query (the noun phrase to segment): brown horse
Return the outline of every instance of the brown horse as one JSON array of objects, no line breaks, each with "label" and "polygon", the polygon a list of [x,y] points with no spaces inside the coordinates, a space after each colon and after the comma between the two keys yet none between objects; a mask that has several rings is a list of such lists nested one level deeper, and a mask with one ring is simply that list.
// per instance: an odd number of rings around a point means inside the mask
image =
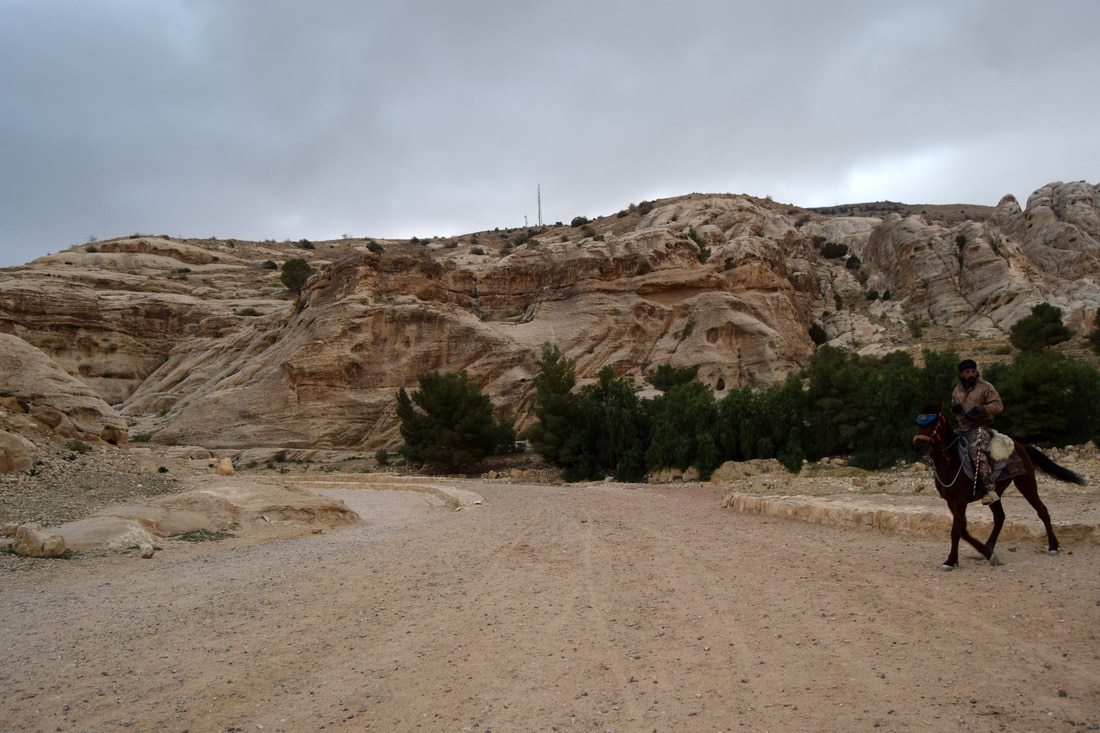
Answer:
[{"label": "brown horse", "polygon": [[[1005,520],[1005,513],[1000,500],[990,505],[994,522],[992,532],[984,544],[967,532],[966,506],[980,497],[974,495],[973,481],[967,476],[959,450],[960,435],[951,429],[939,406],[934,404],[926,404],[917,420],[918,430],[913,440],[914,449],[930,455],[936,490],[947,503],[953,517],[950,554],[940,569],[948,571],[958,567],[959,540],[963,538],[994,565],[1001,564],[995,552],[996,542]],[[1045,526],[1048,540],[1048,555],[1058,555],[1059,545],[1053,530],[1049,513],[1038,494],[1035,473],[1036,468],[1058,480],[1078,484],[1086,484],[1085,480],[1074,472],[1056,463],[1033,446],[1024,445],[1013,439],[1014,449],[1024,470],[1013,477],[1000,477],[995,479],[995,490],[999,497],[1013,482],[1035,511]]]}]

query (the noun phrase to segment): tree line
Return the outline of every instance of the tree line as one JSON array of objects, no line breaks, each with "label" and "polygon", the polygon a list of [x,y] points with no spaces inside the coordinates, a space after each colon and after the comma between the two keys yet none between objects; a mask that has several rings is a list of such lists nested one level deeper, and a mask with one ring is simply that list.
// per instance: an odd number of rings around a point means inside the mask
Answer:
[{"label": "tree line", "polygon": [[[960,355],[954,351],[923,350],[921,366],[904,350],[874,357],[827,345],[820,346],[804,369],[789,374],[784,381],[758,392],[744,386],[717,398],[710,388],[696,380],[698,368],[663,365],[644,376],[657,396],[641,398],[633,380],[616,377],[611,366],[603,367],[594,383],[578,388],[574,364],[553,344],[545,343],[536,362],[534,423],[520,435],[541,458],[561,468],[566,481],[598,480],[610,475],[621,481],[639,481],[654,470],[695,468],[705,481],[722,462],[774,458],[796,473],[804,463],[830,456],[847,456],[850,464],[867,469],[881,469],[912,458],[911,442],[917,408],[924,402],[946,402],[957,380]],[[1064,445],[1095,440],[1100,432],[1100,373],[1090,363],[1047,348],[1073,335],[1061,323],[1061,311],[1042,303],[1011,329],[1010,340],[1019,352],[1009,361],[984,364],[982,375],[996,386],[1006,404],[996,428],[1024,442]],[[492,404],[462,372],[423,374],[412,396],[402,388],[396,398],[404,445],[399,452],[409,461],[444,469],[475,465],[490,454],[516,450],[515,426],[504,417],[494,420]],[[1100,330],[1087,338],[1100,351]]]}]

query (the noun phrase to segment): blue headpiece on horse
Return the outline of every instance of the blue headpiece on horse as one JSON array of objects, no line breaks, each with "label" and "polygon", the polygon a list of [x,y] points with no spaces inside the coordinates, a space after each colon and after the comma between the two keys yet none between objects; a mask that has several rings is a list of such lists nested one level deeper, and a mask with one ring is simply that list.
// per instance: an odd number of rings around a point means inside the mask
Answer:
[{"label": "blue headpiece on horse", "polygon": [[922,414],[917,416],[916,423],[921,426],[926,426],[936,421],[939,415],[933,414]]}]

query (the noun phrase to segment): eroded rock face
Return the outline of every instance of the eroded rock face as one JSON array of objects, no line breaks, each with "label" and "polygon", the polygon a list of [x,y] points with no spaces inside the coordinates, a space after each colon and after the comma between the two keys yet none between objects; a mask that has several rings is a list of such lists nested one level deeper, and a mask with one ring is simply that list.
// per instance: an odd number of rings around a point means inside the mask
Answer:
[{"label": "eroded rock face", "polygon": [[700,263],[699,246],[682,233],[652,229],[629,233],[608,242],[543,242],[503,258],[441,263],[422,257],[359,254],[337,262],[308,286],[294,314],[282,322],[271,321],[222,341],[221,348],[201,339],[182,347],[126,402],[125,414],[144,415],[166,395],[180,395],[159,428],[190,442],[199,434],[213,448],[277,443],[290,447],[328,448],[385,444],[397,432],[393,406],[397,388],[415,385],[417,375],[430,371],[468,370],[496,404],[512,406],[522,425],[533,401],[534,360],[543,342],[556,342],[576,362],[581,379],[592,379],[605,364],[636,378],[664,363],[700,363],[700,377],[720,391],[746,384],[767,384],[801,363],[812,350],[807,331],[816,295],[795,288],[779,244],[762,239],[715,248],[715,265]]},{"label": "eroded rock face", "polygon": [[[488,232],[446,240],[304,243],[182,242],[156,237],[138,237],[86,246],[6,271],[0,279],[0,331],[19,335],[100,396],[116,403],[135,431],[213,448],[374,449],[398,444],[395,393],[428,371],[464,371],[522,427],[531,420],[536,357],[543,342],[554,343],[574,362],[582,385],[606,365],[642,386],[644,374],[663,364],[699,367],[699,378],[721,395],[733,388],[770,385],[807,362],[814,350],[808,330],[818,324],[833,344],[872,353],[916,347],[912,324],[941,329],[944,339],[1004,339],[1009,327],[1040,301],[1062,307],[1067,325],[1083,331],[1100,305],[1096,276],[1100,257],[1100,192],[1087,183],[1055,183],[1037,190],[1023,209],[1009,196],[996,207],[873,207],[857,216],[818,213],[744,196],[684,196],[596,220],[585,228],[564,226],[524,232]],[[284,291],[275,268],[292,257],[305,258],[317,272],[298,295]],[[850,255],[828,257],[821,242],[842,243]],[[38,408],[43,423],[57,419]]]},{"label": "eroded rock face", "polygon": [[22,408],[62,438],[75,438],[94,443],[126,444],[128,437],[128,427],[125,419],[88,385],[65,372],[45,354],[16,336],[0,333],[0,395],[13,405]]},{"label": "eroded rock face", "polygon": [[869,235],[862,257],[873,273],[868,284],[892,292],[902,313],[952,327],[980,337],[1002,335],[1037,303],[1046,302],[1062,309],[1066,324],[1081,331],[1100,305],[1100,287],[1095,280],[1100,268],[1100,187],[1075,183],[1049,185],[1034,193],[1022,211],[1013,196],[1004,197],[987,223],[971,222],[949,227],[925,220],[924,216],[889,216]]}]

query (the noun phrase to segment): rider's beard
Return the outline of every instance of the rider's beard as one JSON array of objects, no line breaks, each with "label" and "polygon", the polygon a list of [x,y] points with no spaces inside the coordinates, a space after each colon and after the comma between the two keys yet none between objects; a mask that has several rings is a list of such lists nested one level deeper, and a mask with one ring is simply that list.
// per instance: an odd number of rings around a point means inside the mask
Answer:
[{"label": "rider's beard", "polygon": [[964,387],[968,389],[972,388],[976,384],[977,376],[966,378],[961,380]]}]

